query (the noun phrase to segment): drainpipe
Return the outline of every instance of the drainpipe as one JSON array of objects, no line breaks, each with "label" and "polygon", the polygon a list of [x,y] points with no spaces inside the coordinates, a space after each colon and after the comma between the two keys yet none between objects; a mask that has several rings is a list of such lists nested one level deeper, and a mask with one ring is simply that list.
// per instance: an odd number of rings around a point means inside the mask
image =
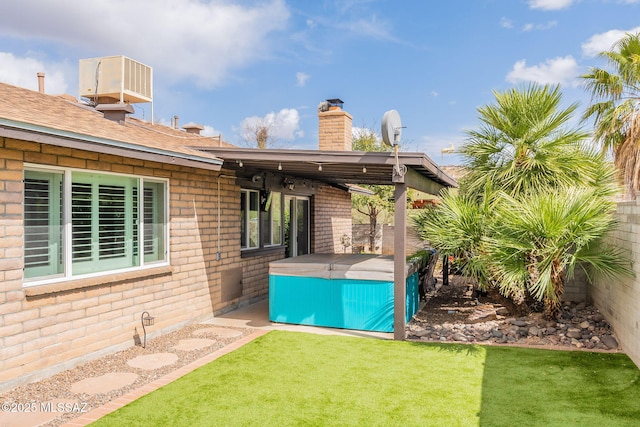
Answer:
[{"label": "drainpipe", "polygon": [[39,72],[37,73],[38,83],[38,91],[41,93],[45,93],[45,88],[44,83],[45,73],[43,72]]}]

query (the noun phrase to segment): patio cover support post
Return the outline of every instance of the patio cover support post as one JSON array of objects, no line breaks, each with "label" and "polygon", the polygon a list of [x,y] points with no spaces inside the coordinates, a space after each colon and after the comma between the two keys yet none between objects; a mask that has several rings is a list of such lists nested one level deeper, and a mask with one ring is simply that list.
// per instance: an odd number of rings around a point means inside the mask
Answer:
[{"label": "patio cover support post", "polygon": [[395,203],[394,220],[395,227],[394,252],[394,340],[405,340],[406,312],[406,251],[405,247],[406,233],[406,215],[407,193],[407,185],[396,181],[394,189],[394,199]]}]

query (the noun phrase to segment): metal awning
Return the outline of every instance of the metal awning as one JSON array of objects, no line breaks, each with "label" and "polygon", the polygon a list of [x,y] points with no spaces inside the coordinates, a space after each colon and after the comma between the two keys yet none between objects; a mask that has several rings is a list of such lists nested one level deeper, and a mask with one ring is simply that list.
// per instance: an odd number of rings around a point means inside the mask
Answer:
[{"label": "metal awning", "polygon": [[[397,182],[394,177],[395,156],[393,152],[369,152],[269,149],[222,147],[207,148],[199,147],[197,149],[210,153],[224,160],[223,168],[234,170],[238,176],[250,176],[256,173],[267,172],[322,182],[335,186],[372,184],[377,185],[393,185]],[[403,179],[408,186],[417,190],[437,195],[442,188],[458,186],[456,181],[439,168],[429,157],[422,153],[408,152],[398,152],[398,163],[406,169]]]}]

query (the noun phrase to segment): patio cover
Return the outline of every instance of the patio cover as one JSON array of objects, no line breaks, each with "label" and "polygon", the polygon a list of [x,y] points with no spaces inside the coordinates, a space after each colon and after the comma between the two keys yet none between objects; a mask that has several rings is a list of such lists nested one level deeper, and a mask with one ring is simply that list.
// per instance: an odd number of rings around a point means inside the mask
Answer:
[{"label": "patio cover", "polygon": [[249,177],[256,173],[265,172],[288,175],[316,181],[343,188],[355,185],[369,184],[376,185],[394,185],[395,212],[394,217],[396,228],[394,247],[394,340],[405,340],[405,280],[406,252],[405,248],[406,232],[406,204],[408,187],[437,196],[444,187],[457,187],[456,181],[440,169],[429,157],[422,153],[397,152],[376,152],[269,149],[222,147],[197,147],[197,149],[210,153],[224,160],[223,168],[234,170],[239,177]]}]

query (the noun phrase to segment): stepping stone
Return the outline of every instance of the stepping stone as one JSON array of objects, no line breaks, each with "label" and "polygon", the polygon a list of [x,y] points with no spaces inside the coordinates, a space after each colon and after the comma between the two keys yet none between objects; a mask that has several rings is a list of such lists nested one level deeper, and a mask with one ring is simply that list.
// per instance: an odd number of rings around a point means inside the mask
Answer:
[{"label": "stepping stone", "polygon": [[193,332],[193,335],[199,336],[208,335],[214,335],[223,338],[230,338],[242,336],[242,332],[237,330],[227,328],[217,327],[212,327],[210,328],[198,329]]},{"label": "stepping stone", "polygon": [[73,393],[94,395],[97,394],[104,394],[121,388],[131,384],[136,381],[138,375],[134,373],[109,373],[101,376],[88,378],[75,383],[71,386],[71,390]]},{"label": "stepping stone", "polygon": [[171,348],[178,351],[189,351],[198,350],[212,345],[216,343],[216,340],[206,339],[202,339],[197,338],[193,339],[184,339],[179,341],[178,345]]},{"label": "stepping stone", "polygon": [[158,353],[154,354],[138,356],[128,361],[127,364],[132,367],[147,370],[152,370],[156,369],[173,364],[178,360],[178,355],[171,353]]},{"label": "stepping stone", "polygon": [[34,412],[24,412],[24,408],[21,407],[22,412],[10,412],[0,411],[0,426],[5,427],[13,427],[36,426],[43,425],[52,421],[60,415],[60,412],[69,412],[74,411],[79,412],[90,408],[84,408],[82,403],[75,401],[63,399],[56,399],[48,402],[34,402],[33,405],[28,408]]}]

